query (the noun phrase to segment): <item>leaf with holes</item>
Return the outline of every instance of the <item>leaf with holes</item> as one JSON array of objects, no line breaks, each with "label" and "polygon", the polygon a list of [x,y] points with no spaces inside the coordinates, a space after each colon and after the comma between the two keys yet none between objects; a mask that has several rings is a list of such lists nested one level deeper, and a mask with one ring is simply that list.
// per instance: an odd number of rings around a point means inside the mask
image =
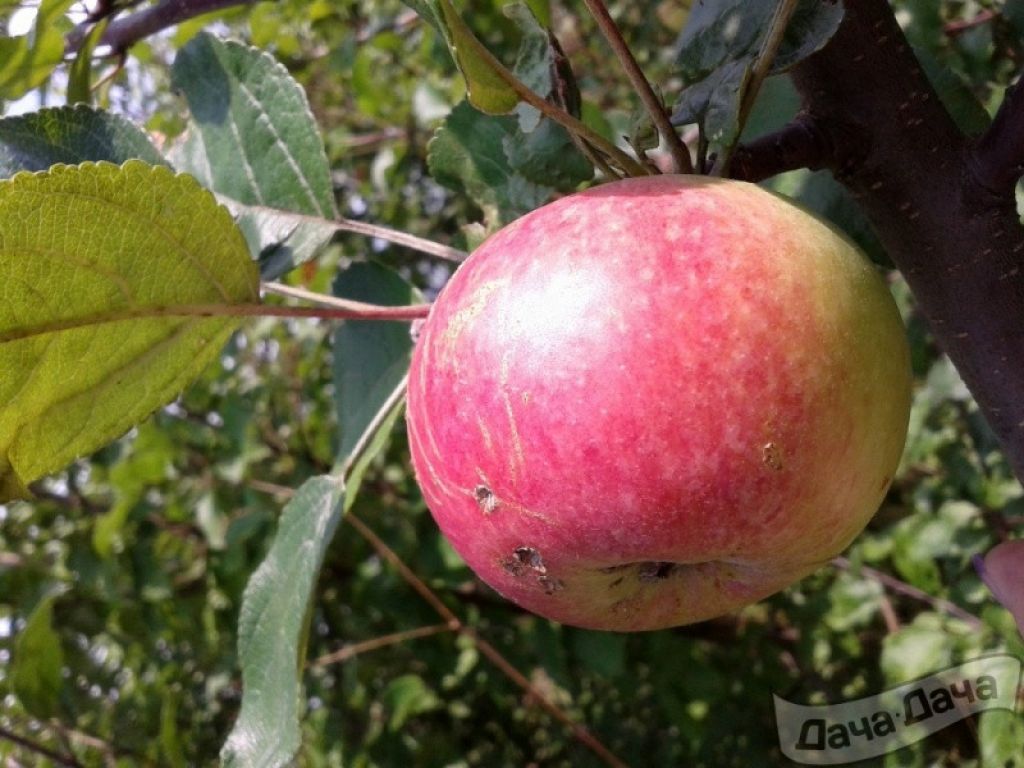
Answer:
[{"label": "leaf with holes", "polygon": [[258,303],[258,273],[242,237],[226,211],[190,178],[131,160],[120,167],[107,163],[55,167],[46,173],[22,174],[0,183],[0,397],[0,502],[27,495],[26,484],[109,442],[176,396],[217,354],[238,323],[229,305]]},{"label": "leaf with holes", "polygon": [[84,105],[72,107],[45,108],[28,114],[0,119],[0,177],[9,177],[20,171],[41,171],[59,163],[74,164],[90,161],[107,161],[118,164],[131,159],[140,159],[152,165],[166,164],[143,131],[122,117]]},{"label": "leaf with holes", "polygon": [[225,766],[238,768],[252,766],[270,767],[287,765],[300,746],[300,671],[304,665],[304,638],[309,615],[309,604],[324,554],[342,515],[343,488],[335,478],[320,475],[305,482],[284,509],[276,536],[266,557],[251,578],[246,588],[239,618],[238,651],[242,667],[243,695],[240,714],[221,754]]}]

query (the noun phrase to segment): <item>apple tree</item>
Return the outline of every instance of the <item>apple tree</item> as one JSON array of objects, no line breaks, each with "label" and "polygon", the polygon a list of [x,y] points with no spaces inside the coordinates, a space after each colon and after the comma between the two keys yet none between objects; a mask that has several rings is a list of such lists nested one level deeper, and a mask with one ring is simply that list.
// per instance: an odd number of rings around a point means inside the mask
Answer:
[{"label": "apple tree", "polygon": [[[1024,235],[1016,198],[1024,163],[1024,97],[1015,82],[1024,58],[1024,3],[1017,0],[664,0],[650,4],[420,0],[239,2],[235,0],[0,0],[0,716],[2,765],[361,765],[762,765],[782,762],[771,696],[822,705],[870,695],[988,653],[1024,654],[1024,555],[1016,535],[1024,521]],[[511,420],[506,347],[529,337],[517,360],[539,359],[535,388],[614,350],[638,372],[619,377],[619,421],[607,420],[597,376],[570,402],[557,387],[496,455],[513,472],[525,437],[579,463],[579,474],[552,460],[546,487],[586,485],[606,502],[637,476],[680,477],[694,466],[690,439],[673,420],[692,400],[655,406],[651,381],[680,396],[684,365],[661,348],[706,349],[700,380],[727,405],[686,424],[712,455],[735,435],[715,428],[741,413],[743,430],[786,435],[754,438],[759,469],[810,499],[800,516],[767,517],[755,544],[785,528],[808,562],[742,591],[734,562],[687,570],[659,555],[633,554],[629,532],[597,525],[611,559],[598,570],[602,590],[631,576],[698,592],[697,569],[743,597],[655,622],[656,600],[637,618],[556,623],[532,613],[565,588],[558,560],[512,540],[488,581],[527,576],[539,599],[504,600],[465,565],[475,523],[458,518],[451,546],[428,512],[416,474],[436,514],[447,488],[431,426],[404,430],[407,387],[414,420],[444,414],[463,464],[492,447],[488,424],[462,419],[467,400]],[[583,208],[543,237],[593,242],[582,250],[621,262],[599,297],[615,318],[682,290],[688,271],[642,276],[655,238],[672,227],[729,229],[740,258],[715,306],[747,311],[744,365],[735,364],[735,333],[701,336],[683,312],[711,304],[661,302],[652,343],[603,331],[545,358],[553,333],[599,326],[577,289],[596,283],[597,264],[505,271],[500,245],[553,210],[641,184],[664,190],[746,189],[724,219],[674,206]],[[885,765],[1021,765],[1024,717],[993,709],[881,758]],[[489,251],[496,277],[434,326],[445,288],[470,253]],[[802,407],[763,417],[786,379],[825,381],[815,399],[825,414],[805,430]],[[510,503],[484,475],[459,487],[460,502],[484,521]],[[474,328],[451,361],[449,391],[413,356],[438,353],[453,326]],[[487,293],[504,284],[543,296],[510,322]],[[805,249],[781,288],[760,275],[789,237]],[[755,470],[707,460],[717,484],[735,493]],[[544,544],[571,550],[598,517]],[[670,505],[700,512],[719,508],[698,492]],[[581,605],[575,591],[556,617],[573,619]],[[609,435],[628,411],[633,439]],[[853,408],[840,383],[864,380]],[[653,434],[666,446],[663,456],[640,447]],[[482,443],[460,443],[458,432],[479,428]],[[800,359],[799,371],[779,371],[777,359]],[[609,226],[630,229],[620,250]],[[866,280],[840,285],[844,269]],[[613,446],[598,462],[589,447]]]}]

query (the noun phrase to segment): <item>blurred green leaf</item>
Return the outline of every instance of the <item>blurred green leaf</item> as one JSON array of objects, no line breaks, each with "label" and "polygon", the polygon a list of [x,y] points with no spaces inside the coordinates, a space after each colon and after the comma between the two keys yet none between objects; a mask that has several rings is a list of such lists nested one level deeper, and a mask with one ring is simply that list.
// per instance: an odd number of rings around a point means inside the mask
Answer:
[{"label": "blurred green leaf", "polygon": [[398,732],[411,717],[440,708],[442,702],[418,675],[408,674],[392,680],[385,689],[382,699],[390,714],[388,728],[393,732]]},{"label": "blurred green leaf", "polygon": [[982,766],[995,766],[999,768],[1017,768],[1023,759],[1021,750],[1024,743],[1024,717],[1021,713],[1001,710],[991,710],[981,713],[978,729],[978,739]]},{"label": "blurred green leaf", "polygon": [[5,249],[0,259],[0,284],[32,286],[0,306],[0,450],[0,501],[25,496],[26,484],[109,442],[178,394],[216,355],[239,321],[234,317],[175,314],[176,308],[198,305],[223,305],[258,301],[258,279],[244,242],[227,213],[190,178],[131,160],[121,167],[106,163],[65,166],[0,182],[0,233]]},{"label": "blurred green leaf", "polygon": [[106,161],[119,164],[131,159],[139,159],[151,165],[168,165],[146,136],[137,126],[120,116],[83,105],[71,107],[46,108],[24,115],[0,119],[0,177],[9,177],[20,171],[41,171],[59,163],[76,164],[88,161]]},{"label": "blurred green leaf", "polygon": [[64,656],[59,637],[53,626],[53,603],[56,596],[50,595],[38,603],[16,639],[11,670],[11,687],[25,708],[36,717],[45,719],[56,715],[63,683],[62,672]]},{"label": "blurred green leaf", "polygon": [[253,766],[283,766],[289,763],[300,745],[300,709],[301,671],[304,665],[305,648],[302,643],[312,594],[325,552],[340,521],[344,491],[337,479],[320,475],[305,482],[284,509],[276,536],[266,557],[251,578],[245,591],[238,626],[238,653],[242,669],[243,696],[240,714],[221,754],[224,765],[234,768]]},{"label": "blurred green leaf", "polygon": [[595,673],[607,678],[616,678],[624,672],[626,665],[627,637],[623,635],[603,632],[583,631],[575,631],[572,636],[574,653],[579,661]]},{"label": "blurred green leaf", "polygon": [[43,83],[63,60],[65,49],[64,33],[69,26],[63,16],[74,0],[43,0],[39,5],[32,31],[26,36],[11,38],[0,38],[0,99],[16,99]]},{"label": "blurred green leaf", "polygon": [[936,616],[933,614],[920,617],[913,623],[884,638],[880,662],[887,684],[901,684],[932,673],[949,666],[953,663],[953,638],[936,620]]},{"label": "blurred green leaf", "polygon": [[108,16],[92,26],[88,33],[82,42],[69,69],[67,92],[67,104],[72,105],[77,103],[90,104],[92,100],[92,93],[91,89],[93,66],[93,52],[106,30],[110,20]]}]

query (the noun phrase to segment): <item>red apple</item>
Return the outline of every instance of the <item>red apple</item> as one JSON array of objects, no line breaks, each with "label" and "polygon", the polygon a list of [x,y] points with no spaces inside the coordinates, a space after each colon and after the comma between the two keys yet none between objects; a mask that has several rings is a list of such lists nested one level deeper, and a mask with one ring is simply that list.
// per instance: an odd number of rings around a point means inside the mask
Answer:
[{"label": "red apple", "polygon": [[845,548],[877,509],[891,481],[904,444],[910,399],[909,356],[900,316],[881,278],[854,245],[813,215],[754,185],[699,177],[660,176],[610,183],[557,201],[515,221],[484,243],[445,286],[423,327],[412,361],[408,395],[408,429],[417,480],[442,531],[474,571],[498,592],[539,615],[577,626],[623,631],[655,629],[709,619],[765,597],[813,571]]}]

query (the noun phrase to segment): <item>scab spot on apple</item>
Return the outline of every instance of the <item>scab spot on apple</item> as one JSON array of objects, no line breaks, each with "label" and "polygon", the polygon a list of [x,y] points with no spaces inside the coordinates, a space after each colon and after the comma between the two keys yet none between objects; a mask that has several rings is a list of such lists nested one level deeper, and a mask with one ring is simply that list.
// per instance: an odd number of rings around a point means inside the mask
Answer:
[{"label": "scab spot on apple", "polygon": [[774,471],[781,471],[783,468],[782,454],[778,445],[773,442],[768,442],[762,446],[762,461],[765,466]]},{"label": "scab spot on apple", "polygon": [[540,553],[536,548],[525,546],[515,547],[511,557],[505,559],[502,563],[502,567],[513,576],[519,578],[528,574],[536,575],[538,584],[548,596],[564,589],[565,585],[562,580],[549,575]]},{"label": "scab spot on apple", "polygon": [[546,576],[539,576],[538,582],[544,590],[546,594],[551,595],[566,588],[563,582],[559,579]]},{"label": "scab spot on apple", "polygon": [[474,497],[483,512],[488,515],[494,512],[499,503],[495,494],[486,485],[480,484],[473,489]]},{"label": "scab spot on apple", "polygon": [[530,569],[542,575],[547,573],[546,567],[543,562],[540,552],[532,547],[520,546],[514,550],[513,557],[517,563]]}]

